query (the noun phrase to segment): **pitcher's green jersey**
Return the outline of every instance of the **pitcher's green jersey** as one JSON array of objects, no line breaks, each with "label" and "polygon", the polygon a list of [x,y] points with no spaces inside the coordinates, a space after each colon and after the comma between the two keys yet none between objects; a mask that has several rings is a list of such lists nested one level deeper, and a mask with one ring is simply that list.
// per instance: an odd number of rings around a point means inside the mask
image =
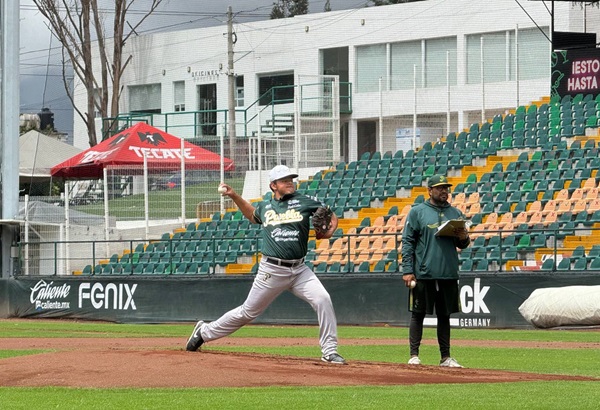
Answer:
[{"label": "pitcher's green jersey", "polygon": [[326,205],[314,198],[296,192],[279,200],[273,199],[263,201],[257,204],[253,216],[255,221],[262,224],[263,255],[283,259],[300,259],[306,256],[310,227],[310,218],[317,208]]}]

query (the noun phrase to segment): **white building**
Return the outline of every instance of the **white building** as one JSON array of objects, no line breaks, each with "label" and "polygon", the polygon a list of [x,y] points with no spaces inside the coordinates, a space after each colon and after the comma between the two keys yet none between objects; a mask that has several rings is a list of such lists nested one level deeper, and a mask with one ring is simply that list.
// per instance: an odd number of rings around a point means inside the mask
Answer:
[{"label": "white building", "polygon": [[[411,144],[414,132],[421,136],[420,143],[433,140],[520,105],[526,105],[550,94],[550,34],[552,21],[548,2],[520,0],[430,0],[389,6],[354,9],[234,25],[234,73],[236,77],[237,135],[241,139],[256,134],[259,122],[256,118],[260,96],[274,86],[293,85],[299,76],[338,75],[340,82],[340,155],[342,160],[353,161],[367,151],[393,151],[406,145],[405,135]],[[187,137],[210,138],[223,132],[228,104],[228,62],[227,26],[213,27],[132,37],[126,44],[123,56],[133,56],[123,78],[123,89],[120,113],[154,112],[153,125],[168,126],[168,132]],[[566,2],[555,2],[554,31],[598,32],[600,24],[599,8],[586,8]],[[83,122],[75,117],[75,145],[85,149],[88,140]],[[77,106],[85,107],[84,91],[75,92]],[[280,88],[278,98],[293,98],[293,90]],[[272,117],[268,109],[261,117],[262,124]],[[208,109],[217,111],[197,113]]]}]

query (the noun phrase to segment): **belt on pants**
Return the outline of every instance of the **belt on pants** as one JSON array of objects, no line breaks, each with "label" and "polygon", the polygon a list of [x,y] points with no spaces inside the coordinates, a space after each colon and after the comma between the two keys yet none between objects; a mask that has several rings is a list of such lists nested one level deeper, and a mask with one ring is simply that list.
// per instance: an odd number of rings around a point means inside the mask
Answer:
[{"label": "belt on pants", "polygon": [[304,262],[304,258],[300,259],[301,260],[289,261],[283,260],[275,258],[268,257],[264,257],[263,260],[267,263],[279,266],[290,268],[296,267],[302,265]]}]

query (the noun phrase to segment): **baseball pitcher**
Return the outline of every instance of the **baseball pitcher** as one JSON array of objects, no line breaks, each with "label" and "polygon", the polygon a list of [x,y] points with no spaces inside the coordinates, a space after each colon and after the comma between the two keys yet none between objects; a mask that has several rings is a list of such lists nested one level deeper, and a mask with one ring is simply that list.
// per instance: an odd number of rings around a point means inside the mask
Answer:
[{"label": "baseball pitcher", "polygon": [[219,188],[221,194],[230,197],[250,222],[262,225],[263,244],[262,257],[251,289],[244,303],[228,312],[213,322],[206,323],[201,320],[196,325],[187,343],[186,350],[195,352],[204,343],[224,337],[234,332],[260,315],[283,291],[288,290],[301,299],[310,304],[317,314],[320,330],[320,344],[322,352],[322,361],[334,364],[346,364],[345,360],[337,353],[337,324],[334,310],[330,296],[315,274],[304,262],[307,249],[311,215],[317,238],[329,239],[337,227],[338,221],[336,215],[320,201],[296,192],[294,180],[298,175],[291,172],[287,166],[278,165],[269,172],[270,188],[273,192],[272,199],[263,201],[254,206],[245,200],[228,185],[222,183]]}]

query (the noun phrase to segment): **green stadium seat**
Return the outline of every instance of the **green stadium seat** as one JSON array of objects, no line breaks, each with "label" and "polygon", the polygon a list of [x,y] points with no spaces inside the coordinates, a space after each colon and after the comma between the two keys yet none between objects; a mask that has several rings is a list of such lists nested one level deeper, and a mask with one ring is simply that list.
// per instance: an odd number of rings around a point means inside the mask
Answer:
[{"label": "green stadium seat", "polygon": [[486,242],[487,240],[485,236],[478,236],[471,244],[471,248],[474,249],[484,248],[484,252],[485,250]]},{"label": "green stadium seat", "polygon": [[341,267],[341,263],[336,261],[327,267],[327,273],[341,273],[342,271]]},{"label": "green stadium seat", "polygon": [[475,271],[479,271],[480,272],[489,270],[489,263],[488,259],[484,259],[477,261],[475,269]]},{"label": "green stadium seat", "polygon": [[547,271],[554,271],[555,269],[555,263],[553,258],[546,258],[543,262],[541,266],[540,270]]},{"label": "green stadium seat", "polygon": [[600,270],[600,256],[592,259],[589,265],[589,270]]},{"label": "green stadium seat", "polygon": [[372,272],[377,273],[382,273],[386,271],[386,266],[387,262],[384,260],[381,260],[377,261],[373,268]]},{"label": "green stadium seat", "polygon": [[482,248],[476,250],[472,256],[472,260],[475,261],[487,260],[487,254],[486,250],[484,246],[482,246]]},{"label": "green stadium seat", "polygon": [[575,261],[573,265],[573,270],[576,271],[582,271],[587,269],[587,259],[584,257],[578,257],[580,258],[575,258]]},{"label": "green stadium seat", "polygon": [[460,271],[465,272],[469,272],[473,270],[473,261],[470,259],[466,259],[464,260],[463,260],[460,266]]},{"label": "green stadium seat", "polygon": [[120,269],[121,269],[120,273],[124,275],[132,275],[134,272],[134,265],[130,263],[126,264],[120,264]]},{"label": "green stadium seat", "polygon": [[172,271],[172,266],[170,263],[164,262],[160,262],[155,265],[154,273],[157,274],[170,274]]},{"label": "green stadium seat", "polygon": [[392,273],[400,272],[399,271],[399,266],[397,260],[392,260],[394,261],[389,262],[387,266],[386,267],[385,272]]},{"label": "green stadium seat", "polygon": [[506,182],[504,181],[500,181],[494,186],[493,191],[494,193],[505,192],[506,190]]},{"label": "green stadium seat", "polygon": [[558,263],[557,268],[558,271],[564,271],[571,270],[571,258],[567,257],[563,257],[561,261]]},{"label": "green stadium seat", "polygon": [[211,264],[208,262],[198,263],[198,268],[197,273],[201,275],[205,275],[210,274],[211,268]]},{"label": "green stadium seat", "polygon": [[354,272],[354,263],[350,261],[348,262],[342,266],[342,273],[350,273]]},{"label": "green stadium seat", "polygon": [[112,274],[112,265],[111,263],[108,263],[100,265],[100,269],[97,270],[96,273],[100,273],[104,275],[107,275]]},{"label": "green stadium seat", "polygon": [[327,264],[324,262],[322,262],[315,266],[314,271],[314,272],[318,274],[322,274],[327,272]]},{"label": "green stadium seat", "polygon": [[582,245],[578,245],[573,251],[571,255],[572,258],[578,258],[585,257],[585,247]]},{"label": "green stadium seat", "polygon": [[365,262],[361,262],[358,268],[358,272],[361,273],[369,273],[370,271],[370,263],[367,261],[363,261]]},{"label": "green stadium seat", "polygon": [[175,270],[172,272],[175,274],[187,274],[188,272],[188,263],[181,263],[177,264]]}]

